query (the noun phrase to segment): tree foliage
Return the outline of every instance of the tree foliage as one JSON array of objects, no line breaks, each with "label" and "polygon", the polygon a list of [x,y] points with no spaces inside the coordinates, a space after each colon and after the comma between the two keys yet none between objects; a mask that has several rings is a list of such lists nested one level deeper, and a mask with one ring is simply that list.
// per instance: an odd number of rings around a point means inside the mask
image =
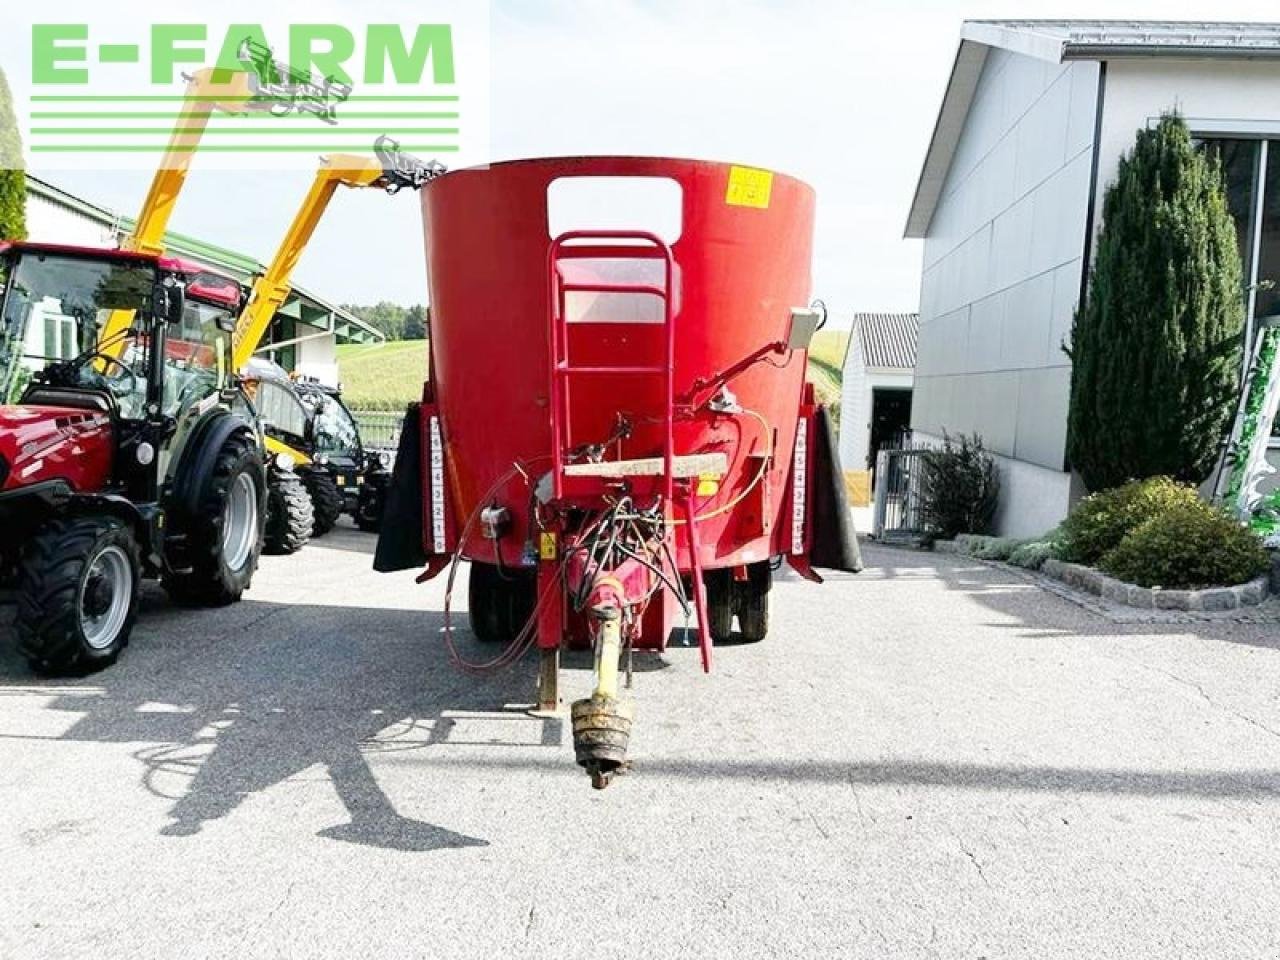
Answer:
[{"label": "tree foliage", "polygon": [[1131,153],[1121,159],[1116,181],[1108,188],[1087,297],[1075,316],[1069,353],[1073,361],[1068,454],[1090,490],[1100,490],[1136,478],[1163,475],[1198,485],[1211,473],[1233,410],[1241,363],[1243,316],[1240,258],[1219,162],[1197,150],[1181,117],[1169,114],[1152,128],[1140,130]]},{"label": "tree foliage", "polygon": [[26,185],[20,133],[18,129],[9,88],[4,72],[0,69],[0,240],[18,240],[26,238]]},{"label": "tree foliage", "polygon": [[429,308],[419,305],[407,307],[386,301],[369,306],[347,304],[342,307],[352,313],[384,334],[388,340],[414,340],[426,338],[429,313]]}]

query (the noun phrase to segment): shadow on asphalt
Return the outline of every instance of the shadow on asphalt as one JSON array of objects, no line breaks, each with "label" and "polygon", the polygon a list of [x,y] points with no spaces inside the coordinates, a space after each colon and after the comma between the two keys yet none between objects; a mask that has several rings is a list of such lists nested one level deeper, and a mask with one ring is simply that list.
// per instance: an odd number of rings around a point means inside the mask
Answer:
[{"label": "shadow on asphalt", "polygon": [[342,517],[331,531],[320,537],[312,539],[304,550],[317,547],[373,556],[376,546],[377,534],[359,530],[348,517]]},{"label": "shadow on asphalt", "polygon": [[1280,651],[1280,622],[1234,622],[1230,619],[1214,620],[1171,619],[1151,622],[1118,622],[1054,593],[1015,572],[960,556],[936,554],[920,550],[876,545],[867,550],[868,568],[858,576],[870,579],[905,580],[931,580],[943,583],[947,589],[965,594],[984,607],[1001,616],[1002,620],[987,624],[993,629],[1023,629],[1028,639],[1127,635],[1135,636],[1185,634],[1218,641]]},{"label": "shadow on asphalt", "polygon": [[[15,652],[5,613],[0,638],[0,696],[50,697],[46,710],[66,712],[74,718],[57,741],[147,745],[133,754],[142,765],[141,786],[172,802],[162,834],[186,837],[236,810],[247,798],[319,766],[327,772],[350,819],[319,831],[321,836],[372,847],[417,852],[486,845],[487,841],[399,815],[372,773],[365,755],[448,743],[456,725],[449,715],[531,700],[533,663],[480,679],[460,674],[448,661],[439,636],[443,620],[439,613],[269,604],[250,600],[219,610],[189,611],[170,607],[151,586],[133,643],[114,667],[83,678],[47,680],[34,674]],[[561,722],[516,714],[525,733],[540,725],[531,742],[483,741],[506,746],[554,747],[559,765],[564,763]],[[464,626],[454,632],[465,657],[488,660],[495,651],[474,642]],[[0,729],[0,737],[23,740],[25,732]]]}]

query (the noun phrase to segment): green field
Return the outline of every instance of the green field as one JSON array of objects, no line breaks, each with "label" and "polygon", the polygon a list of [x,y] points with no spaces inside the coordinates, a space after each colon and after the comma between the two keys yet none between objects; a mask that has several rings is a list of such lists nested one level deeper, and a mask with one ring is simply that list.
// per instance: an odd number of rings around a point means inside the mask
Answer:
[{"label": "green field", "polygon": [[373,344],[356,344],[340,345],[337,349],[337,358],[344,399],[352,409],[373,411],[403,411],[407,404],[420,399],[427,370],[427,344],[424,339]]},{"label": "green field", "polygon": [[844,355],[849,337],[849,330],[823,330],[816,334],[810,349],[808,378],[815,386],[819,399],[829,407],[837,427],[839,420]]},{"label": "green field", "polygon": [[[368,345],[358,344],[342,345],[337,348],[337,359],[346,402],[352,409],[374,411],[402,411],[406,405],[419,399],[427,369],[427,346],[425,341],[417,340]],[[815,385],[820,398],[838,414],[843,356],[848,337],[848,331],[819,331],[815,338],[810,354],[809,378]]]}]

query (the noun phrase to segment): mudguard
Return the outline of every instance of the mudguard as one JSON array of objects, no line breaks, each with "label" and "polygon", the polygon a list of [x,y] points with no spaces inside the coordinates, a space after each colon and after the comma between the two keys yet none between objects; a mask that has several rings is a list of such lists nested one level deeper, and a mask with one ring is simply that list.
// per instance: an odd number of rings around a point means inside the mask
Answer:
[{"label": "mudguard", "polygon": [[212,414],[198,425],[183,454],[174,478],[169,500],[170,505],[189,516],[198,512],[199,499],[203,491],[203,479],[209,475],[222,448],[231,437],[240,432],[252,435],[252,430],[242,419],[226,411],[220,411]]},{"label": "mudguard", "polygon": [[424,547],[421,405],[416,403],[408,407],[401,432],[399,446],[385,502],[383,519],[378,536],[373,566],[377,572],[391,572],[422,567],[428,562]]},{"label": "mudguard", "polygon": [[811,566],[853,573],[861,572],[863,565],[839,457],[834,425],[826,406],[818,406],[815,416],[815,444],[812,477],[813,516],[814,520],[809,558]]}]

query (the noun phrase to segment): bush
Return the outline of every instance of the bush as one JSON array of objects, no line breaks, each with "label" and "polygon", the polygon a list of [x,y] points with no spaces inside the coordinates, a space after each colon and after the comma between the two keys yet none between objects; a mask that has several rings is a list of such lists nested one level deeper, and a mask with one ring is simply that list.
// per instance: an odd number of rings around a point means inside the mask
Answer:
[{"label": "bush", "polygon": [[1193,503],[1177,503],[1143,522],[1101,559],[1101,569],[1119,579],[1146,587],[1157,586],[1170,589],[1193,589],[1214,586],[1233,586],[1261,576],[1269,569],[1270,560],[1258,537],[1221,510],[1197,500]]},{"label": "bush", "polygon": [[987,453],[979,436],[953,438],[944,433],[942,448],[924,452],[922,459],[921,515],[927,532],[938,538],[951,539],[962,533],[983,533],[990,529],[998,501],[999,479],[993,459]]},{"label": "bush", "polygon": [[1022,568],[1035,571],[1040,569],[1046,560],[1059,557],[1060,549],[1056,543],[1050,540],[1038,540],[1021,543],[1009,556],[1007,561],[1013,565]]},{"label": "bush", "polygon": [[1004,562],[1008,561],[1013,552],[1021,545],[1022,541],[1010,538],[991,537],[985,539],[971,554],[977,558]]},{"label": "bush", "polygon": [[1198,505],[1202,502],[1193,488],[1179,484],[1167,477],[1153,477],[1090,495],[1080,502],[1060,527],[1062,558],[1077,563],[1095,565],[1110,551],[1116,548],[1129,533],[1148,520],[1178,505]]},{"label": "bush", "polygon": [[17,125],[8,84],[4,74],[0,70],[0,240],[23,240],[26,236],[25,204],[26,198],[26,184],[20,135]]}]

